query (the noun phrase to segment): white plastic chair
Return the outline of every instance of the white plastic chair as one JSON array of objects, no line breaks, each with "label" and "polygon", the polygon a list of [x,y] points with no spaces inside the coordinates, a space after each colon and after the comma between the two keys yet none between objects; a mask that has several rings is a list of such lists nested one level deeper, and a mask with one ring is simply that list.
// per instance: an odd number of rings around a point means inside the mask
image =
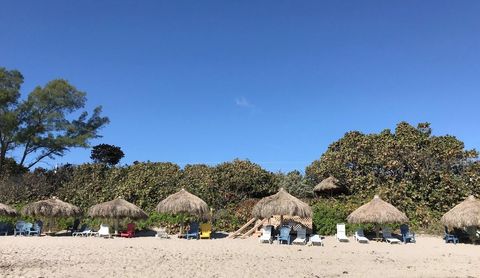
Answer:
[{"label": "white plastic chair", "polygon": [[303,227],[299,227],[297,230],[297,236],[293,242],[291,243],[295,244],[304,245],[306,244],[306,229]]},{"label": "white plastic chair", "polygon": [[313,235],[312,235],[309,240],[309,244],[314,246],[318,245],[319,246],[323,246],[324,244],[321,236],[317,234]]},{"label": "white plastic chair", "polygon": [[346,231],[345,224],[337,224],[337,228],[336,239],[340,242],[349,242],[349,240],[347,236],[346,235]]},{"label": "white plastic chair", "polygon": [[91,233],[94,235],[100,237],[110,237],[109,229],[108,225],[104,224],[102,224],[101,223],[100,228],[97,232]]},{"label": "white plastic chair", "polygon": [[262,227],[262,234],[259,239],[260,243],[271,243],[273,242],[272,231],[273,226],[269,225]]},{"label": "white plastic chair", "polygon": [[32,228],[28,231],[28,234],[29,236],[33,235],[40,236],[41,228],[38,223],[34,223]]},{"label": "white plastic chair", "polygon": [[169,237],[168,233],[167,232],[165,227],[159,227],[157,230],[157,234],[155,236],[162,239],[168,239]]},{"label": "white plastic chair", "polygon": [[23,226],[24,228],[25,222],[23,221],[17,221],[15,227],[14,232],[14,236],[21,235],[22,235],[23,231]]},{"label": "white plastic chair", "polygon": [[364,235],[364,231],[361,229],[357,229],[354,235],[354,239],[358,242],[361,243],[369,243],[368,237],[367,239]]},{"label": "white plastic chair", "polygon": [[382,230],[382,235],[386,242],[393,244],[398,244],[402,242],[399,239],[395,238],[391,235],[391,232],[389,227],[383,227]]},{"label": "white plastic chair", "polygon": [[26,236],[31,234],[30,233],[30,232],[33,227],[33,224],[28,222],[24,224],[22,230],[21,234],[26,235]]}]

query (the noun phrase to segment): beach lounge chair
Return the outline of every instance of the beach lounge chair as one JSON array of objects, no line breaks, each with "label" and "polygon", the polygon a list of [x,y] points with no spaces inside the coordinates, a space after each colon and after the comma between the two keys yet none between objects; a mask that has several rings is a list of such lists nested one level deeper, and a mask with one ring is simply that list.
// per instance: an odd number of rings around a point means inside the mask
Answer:
[{"label": "beach lounge chair", "polygon": [[33,223],[26,222],[23,226],[21,234],[25,235],[25,236],[29,235],[30,232],[33,227]]},{"label": "beach lounge chair", "polygon": [[192,222],[190,225],[190,227],[186,235],[186,239],[195,238],[195,239],[199,239],[199,224],[196,222]]},{"label": "beach lounge chair", "polygon": [[401,234],[402,236],[402,240],[405,244],[408,242],[415,243],[416,241],[415,237],[415,233],[410,231],[409,228],[409,226],[405,224],[402,224],[400,227]]},{"label": "beach lounge chair", "polygon": [[71,235],[73,236],[77,236],[82,235],[80,234],[88,229],[88,226],[85,224],[83,224],[80,229],[73,232],[72,233]]},{"label": "beach lounge chair", "polygon": [[135,225],[134,223],[130,223],[128,224],[127,225],[127,229],[126,231],[122,231],[120,234],[121,237],[132,238],[135,236]]},{"label": "beach lounge chair", "polygon": [[392,244],[397,244],[401,242],[400,240],[392,236],[391,232],[389,227],[383,227],[382,230],[382,235],[386,242]]},{"label": "beach lounge chair", "polygon": [[337,224],[337,228],[336,239],[340,242],[348,242],[349,240],[347,236],[346,235],[346,231],[345,224]]},{"label": "beach lounge chair", "polygon": [[72,236],[76,237],[77,236],[89,236],[93,234],[94,232],[85,224],[84,224],[79,231],[74,232],[73,231]]},{"label": "beach lounge chair", "polygon": [[212,229],[212,225],[209,223],[202,223],[200,226],[200,239],[210,239],[211,237]]},{"label": "beach lounge chair", "polygon": [[36,236],[40,236],[41,230],[41,228],[39,224],[38,223],[34,223],[31,229],[29,230],[27,235],[29,236],[36,235]]},{"label": "beach lounge chair", "polygon": [[451,242],[455,244],[459,242],[458,236],[457,238],[455,235],[451,234],[448,233],[448,229],[449,228],[445,227],[444,238],[445,242],[447,243]]},{"label": "beach lounge chair", "polygon": [[78,231],[79,230],[78,228],[80,224],[80,219],[75,219],[72,225],[67,228],[67,232],[73,235],[73,233]]},{"label": "beach lounge chair", "polygon": [[306,234],[306,229],[303,227],[299,227],[297,230],[297,236],[293,242],[291,243],[294,244],[301,245],[305,245],[307,243]]},{"label": "beach lounge chair", "polygon": [[354,239],[358,242],[361,243],[369,243],[368,237],[367,239],[364,235],[364,233],[363,229],[357,229],[354,235]]},{"label": "beach lounge chair", "polygon": [[24,224],[25,226],[25,222],[23,221],[17,221],[15,227],[14,232],[14,236],[21,235],[22,235],[22,234],[24,230],[23,229]]},{"label": "beach lounge chair", "polygon": [[288,246],[290,243],[290,235],[291,227],[289,226],[282,226],[280,229],[280,233],[277,237],[278,243],[281,244],[285,241]]},{"label": "beach lounge chair", "polygon": [[309,243],[310,245],[315,246],[324,246],[323,241],[321,236],[317,234],[313,234],[315,235],[310,236]]},{"label": "beach lounge chair", "polygon": [[92,232],[89,234],[99,237],[111,237],[110,234],[108,225],[104,224],[102,224],[101,223],[100,228],[97,232]]},{"label": "beach lounge chair", "polygon": [[157,234],[155,236],[159,238],[163,238],[168,239],[169,237],[168,233],[167,232],[165,227],[160,227],[159,229],[158,227]]},{"label": "beach lounge chair", "polygon": [[259,239],[260,243],[272,243],[273,241],[272,232],[273,226],[269,225],[267,225],[262,228],[262,234]]}]

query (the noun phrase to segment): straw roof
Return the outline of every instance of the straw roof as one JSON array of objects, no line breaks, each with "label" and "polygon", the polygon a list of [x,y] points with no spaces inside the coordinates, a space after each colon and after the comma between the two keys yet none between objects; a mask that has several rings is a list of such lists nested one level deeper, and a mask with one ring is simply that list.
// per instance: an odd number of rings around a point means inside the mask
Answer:
[{"label": "straw roof", "polygon": [[15,216],[17,214],[16,210],[7,205],[0,203],[0,215],[7,216]]},{"label": "straw roof", "polygon": [[404,213],[400,211],[391,204],[380,199],[378,195],[375,195],[373,200],[363,205],[350,214],[347,218],[347,222],[356,224],[363,223],[374,223],[378,224],[395,223],[401,223],[408,222],[408,219]]},{"label": "straw roof", "polygon": [[81,211],[78,207],[69,203],[62,201],[55,197],[51,198],[52,199],[43,200],[28,204],[22,209],[22,214],[31,216],[36,217],[72,217],[80,215]]},{"label": "straw roof", "polygon": [[313,191],[315,192],[332,191],[338,190],[342,187],[338,185],[339,181],[339,180],[332,176],[329,177],[323,180],[318,184],[314,187]]},{"label": "straw roof", "polygon": [[164,213],[176,214],[181,213],[185,213],[203,218],[208,218],[209,213],[209,209],[207,203],[200,198],[190,193],[184,189],[183,189],[167,197],[158,204],[156,208],[157,212]]},{"label": "straw roof", "polygon": [[89,217],[110,218],[115,218],[113,219],[123,218],[140,219],[144,219],[148,217],[146,213],[141,209],[135,205],[121,198],[118,198],[113,200],[95,205],[89,208],[88,213]]},{"label": "straw roof", "polygon": [[259,201],[254,207],[252,213],[254,217],[261,218],[268,218],[274,215],[283,215],[298,216],[303,218],[307,218],[311,217],[312,213],[310,206],[302,201],[291,195],[282,188],[281,188],[278,193],[264,198]]},{"label": "straw roof", "polygon": [[472,226],[480,226],[480,200],[475,198],[471,195],[461,203],[457,205],[449,211],[442,216],[441,221],[444,225],[453,228],[460,228]]}]

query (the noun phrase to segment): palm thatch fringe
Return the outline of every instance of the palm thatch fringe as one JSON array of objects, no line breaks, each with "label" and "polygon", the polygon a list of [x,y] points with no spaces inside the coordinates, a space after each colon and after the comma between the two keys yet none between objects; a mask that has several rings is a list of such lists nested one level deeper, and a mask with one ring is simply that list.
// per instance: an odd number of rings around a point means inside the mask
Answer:
[{"label": "palm thatch fringe", "polygon": [[50,218],[63,217],[72,217],[77,216],[81,214],[81,210],[76,206],[66,202],[61,201],[55,197],[51,198],[52,199],[43,200],[28,204],[22,209],[22,214],[35,217],[46,217]]},{"label": "palm thatch fringe", "polygon": [[443,215],[441,219],[442,224],[450,228],[461,228],[473,226],[480,226],[480,201],[473,196],[471,195],[461,203],[452,208],[452,209]]},{"label": "palm thatch fringe", "polygon": [[252,213],[254,217],[261,218],[269,218],[274,215],[281,215],[298,216],[302,218],[310,218],[312,214],[312,211],[309,205],[291,195],[282,188],[281,188],[278,193],[264,198],[259,201],[254,207]]},{"label": "palm thatch fringe", "polygon": [[7,216],[12,216],[12,217],[17,215],[17,214],[16,210],[7,205],[0,203],[0,215]]},{"label": "palm thatch fringe", "polygon": [[106,202],[95,205],[89,208],[88,215],[92,217],[105,218],[117,219],[121,218],[140,219],[144,219],[148,217],[146,213],[141,209],[135,205],[121,198],[118,198],[111,201]]},{"label": "palm thatch fringe", "polygon": [[313,191],[316,193],[326,192],[333,191],[341,190],[342,188],[339,184],[338,186],[339,180],[332,176],[329,177],[323,180],[318,184],[314,187]]},{"label": "palm thatch fringe", "polygon": [[363,205],[350,214],[347,218],[347,222],[355,224],[366,223],[385,224],[390,223],[403,223],[408,222],[408,219],[404,213],[400,211],[391,204],[380,199],[378,195],[375,195],[373,200]]},{"label": "palm thatch fringe", "polygon": [[205,219],[209,218],[209,209],[207,203],[200,198],[190,193],[184,189],[182,189],[178,192],[170,195],[159,203],[156,208],[157,212],[164,213],[174,214],[185,213]]}]

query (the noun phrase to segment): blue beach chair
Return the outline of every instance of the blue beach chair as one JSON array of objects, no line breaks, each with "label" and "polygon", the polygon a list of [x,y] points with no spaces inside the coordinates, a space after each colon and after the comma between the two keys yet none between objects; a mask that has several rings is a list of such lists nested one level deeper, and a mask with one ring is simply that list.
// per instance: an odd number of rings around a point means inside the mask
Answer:
[{"label": "blue beach chair", "polygon": [[190,229],[188,231],[186,235],[186,239],[195,238],[195,239],[199,239],[199,224],[196,222],[192,222],[190,225]]},{"label": "blue beach chair", "polygon": [[447,243],[451,242],[455,244],[459,242],[458,236],[457,238],[455,235],[451,234],[448,233],[448,229],[449,228],[445,227],[445,231],[444,238],[445,242]]},{"label": "blue beach chair", "polygon": [[281,243],[286,242],[286,244],[290,244],[290,235],[291,227],[289,226],[282,226],[280,229],[280,233],[277,237],[279,244],[283,244]]},{"label": "blue beach chair", "polygon": [[402,240],[405,244],[408,242],[415,243],[416,241],[415,237],[415,233],[410,231],[409,228],[409,226],[405,224],[402,224],[400,227],[401,234],[402,236]]}]

